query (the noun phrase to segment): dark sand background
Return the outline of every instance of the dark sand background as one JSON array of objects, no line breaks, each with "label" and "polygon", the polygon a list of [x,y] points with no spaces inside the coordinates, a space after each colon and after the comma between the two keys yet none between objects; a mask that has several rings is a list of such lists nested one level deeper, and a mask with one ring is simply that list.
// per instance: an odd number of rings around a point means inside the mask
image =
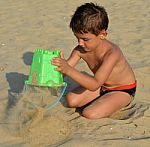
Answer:
[{"label": "dark sand background", "polygon": [[[135,112],[131,119],[123,120],[104,119],[98,120],[88,120],[82,117],[72,109],[66,108],[60,103],[48,112],[47,116],[41,121],[31,128],[29,132],[23,135],[15,135],[5,130],[5,127],[10,126],[2,119],[6,114],[6,109],[8,105],[8,100],[16,98],[16,94],[20,96],[24,86],[24,82],[28,77],[33,53],[36,48],[50,49],[61,49],[67,58],[73,48],[77,42],[73,34],[69,28],[69,24],[70,18],[77,6],[85,2],[90,2],[83,0],[63,0],[59,1],[49,0],[35,0],[37,1],[27,0],[23,1],[19,0],[1,0],[0,3],[0,92],[0,143],[0,147],[85,147],[98,147],[102,146],[109,147],[150,147],[150,111],[148,108],[150,104],[150,38],[149,32],[150,28],[150,21],[149,17],[150,11],[150,2],[146,0],[126,0],[122,1],[116,0],[103,1],[105,0],[93,1],[104,6],[108,12],[110,20],[108,32],[108,38],[120,46],[127,59],[135,71],[138,83]],[[81,61],[77,67],[79,70],[89,72],[87,66]],[[33,99],[32,93],[25,91],[21,96],[29,99]],[[69,80],[69,84],[70,88],[75,87],[74,82]]]}]

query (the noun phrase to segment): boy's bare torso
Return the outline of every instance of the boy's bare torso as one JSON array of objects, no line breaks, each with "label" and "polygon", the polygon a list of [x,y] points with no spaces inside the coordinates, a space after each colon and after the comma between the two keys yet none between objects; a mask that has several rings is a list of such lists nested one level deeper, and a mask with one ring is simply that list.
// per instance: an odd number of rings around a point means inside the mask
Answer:
[{"label": "boy's bare torso", "polygon": [[[102,64],[104,60],[107,60],[107,54],[119,54],[118,59],[118,61],[111,72],[109,76],[103,85],[107,87],[114,87],[123,85],[127,85],[131,84],[135,82],[135,77],[133,72],[130,66],[125,59],[121,51],[117,46],[106,40],[106,44],[104,48],[105,48],[103,52],[102,53],[102,49],[98,49],[98,50],[92,52],[88,52],[84,51],[84,48],[80,47],[79,46],[77,50],[79,51],[80,56],[87,64],[89,68],[90,68],[94,75],[95,75],[98,69],[101,68],[101,64]],[[103,74],[105,74],[104,72]]]}]

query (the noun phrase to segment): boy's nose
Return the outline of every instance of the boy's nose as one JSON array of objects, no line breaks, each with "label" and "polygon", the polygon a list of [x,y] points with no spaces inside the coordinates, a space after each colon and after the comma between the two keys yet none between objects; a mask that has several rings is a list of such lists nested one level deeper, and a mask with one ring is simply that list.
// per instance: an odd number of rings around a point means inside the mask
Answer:
[{"label": "boy's nose", "polygon": [[79,41],[78,39],[78,44],[83,47],[84,47],[84,41],[80,39]]}]

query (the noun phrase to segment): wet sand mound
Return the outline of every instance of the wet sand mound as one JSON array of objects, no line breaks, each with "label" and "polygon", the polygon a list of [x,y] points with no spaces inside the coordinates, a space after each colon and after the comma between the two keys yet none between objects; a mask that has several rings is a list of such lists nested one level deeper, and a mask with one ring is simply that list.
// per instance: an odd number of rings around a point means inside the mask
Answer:
[{"label": "wet sand mound", "polygon": [[74,128],[69,121],[66,121],[67,116],[67,114],[65,118],[65,113],[61,112],[61,106],[50,109],[51,110],[45,109],[58,97],[59,93],[59,91],[60,90],[51,88],[31,87],[19,94],[20,95],[13,96],[13,102],[9,101],[7,108],[6,114],[4,120],[5,124],[4,126],[7,132],[11,132],[12,135],[19,136],[23,138],[23,139],[26,143],[30,143],[32,145],[38,145],[38,146],[43,144],[52,144],[62,140],[69,136],[69,135],[73,133]]}]

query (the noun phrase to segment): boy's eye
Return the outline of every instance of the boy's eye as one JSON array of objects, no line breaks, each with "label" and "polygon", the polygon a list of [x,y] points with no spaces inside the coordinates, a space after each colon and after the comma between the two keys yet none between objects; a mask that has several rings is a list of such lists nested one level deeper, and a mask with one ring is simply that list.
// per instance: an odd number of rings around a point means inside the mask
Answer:
[{"label": "boy's eye", "polygon": [[89,41],[89,39],[82,39],[85,41]]}]

